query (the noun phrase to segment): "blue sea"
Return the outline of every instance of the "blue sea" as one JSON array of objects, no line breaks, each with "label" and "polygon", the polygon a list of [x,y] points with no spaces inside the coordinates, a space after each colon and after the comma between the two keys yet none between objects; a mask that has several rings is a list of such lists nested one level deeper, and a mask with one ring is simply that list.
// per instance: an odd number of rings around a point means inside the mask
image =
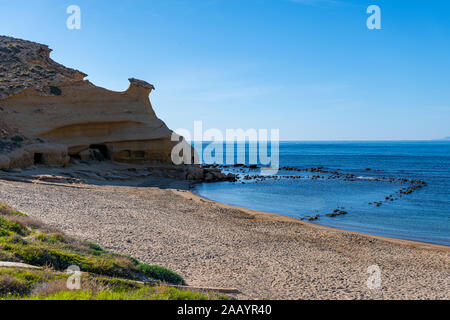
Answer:
[{"label": "blue sea", "polygon": [[[281,170],[277,173],[278,179],[241,179],[236,182],[203,183],[195,187],[194,192],[206,198],[228,204],[303,219],[318,215],[318,219],[311,222],[317,224],[370,234],[439,244],[450,245],[450,141],[403,141],[399,142],[279,142],[279,155],[280,167],[292,167],[303,169],[323,167],[324,172],[338,170],[344,174],[354,174],[356,179],[327,179],[327,174],[313,173],[306,171],[293,171]],[[396,181],[376,180],[380,177],[387,178],[420,180],[426,182],[426,186],[416,190],[410,194],[399,197],[397,192],[405,186]],[[258,151],[247,144],[239,144],[235,146],[237,153],[245,154],[247,161],[250,155]],[[225,167],[228,171],[245,175],[259,175],[259,170],[244,168]],[[347,214],[331,217],[325,215],[333,212],[337,208],[344,210]],[[385,201],[386,196],[394,196],[396,201]],[[384,201],[381,207],[372,204],[378,201]],[[313,175],[326,176],[320,179],[313,179]],[[297,179],[285,178],[300,175]]]}]

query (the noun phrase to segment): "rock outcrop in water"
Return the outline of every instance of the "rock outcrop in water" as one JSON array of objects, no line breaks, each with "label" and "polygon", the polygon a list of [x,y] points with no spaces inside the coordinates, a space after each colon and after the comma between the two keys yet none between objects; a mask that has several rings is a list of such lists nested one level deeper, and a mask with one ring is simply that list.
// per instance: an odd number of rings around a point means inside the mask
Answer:
[{"label": "rock outcrop in water", "polygon": [[24,167],[36,163],[65,165],[69,160],[69,156],[82,158],[95,151],[105,158],[121,162],[136,163],[171,163],[171,151],[175,143],[171,141],[172,131],[156,116],[148,96],[155,87],[144,81],[131,78],[129,88],[123,92],[115,92],[94,85],[85,78],[86,74],[60,65],[50,58],[51,49],[45,45],[9,37],[0,36],[0,168]]}]

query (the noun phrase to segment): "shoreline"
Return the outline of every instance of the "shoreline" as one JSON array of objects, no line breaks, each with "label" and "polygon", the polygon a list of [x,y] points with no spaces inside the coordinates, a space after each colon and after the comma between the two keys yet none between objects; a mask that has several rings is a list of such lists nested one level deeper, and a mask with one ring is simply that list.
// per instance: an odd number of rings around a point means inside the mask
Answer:
[{"label": "shoreline", "polygon": [[[255,217],[271,221],[288,222],[325,230],[331,230],[353,234],[387,241],[398,244],[408,245],[419,248],[430,248],[443,249],[450,252],[450,246],[436,243],[398,238],[342,229],[337,227],[321,225],[309,222],[285,215],[266,211],[262,211],[224,203],[201,196],[192,191],[194,187],[205,182],[203,181],[180,181],[177,179],[168,179],[168,181],[176,182],[178,185],[170,186],[172,183],[157,178],[155,183],[150,183],[149,185],[135,184],[130,182],[123,181],[115,186],[127,186],[141,188],[150,188],[167,189],[186,198],[190,198],[194,199],[198,202],[205,202],[210,203],[218,207],[228,209],[242,211]],[[13,178],[5,176],[0,176],[0,181],[12,181],[22,183],[34,183],[48,185],[53,185],[61,187],[73,188],[90,186],[94,188],[97,186],[102,186],[109,185],[106,183],[97,184],[89,179],[80,185],[69,183],[56,183],[51,181],[29,180],[29,178]],[[168,183],[169,187],[160,187],[157,185]],[[115,162],[111,168],[116,168],[117,164]],[[122,164],[118,166],[127,167]],[[150,177],[150,181],[154,179]],[[183,189],[177,189],[181,187]]]},{"label": "shoreline", "polygon": [[252,215],[257,218],[276,221],[296,223],[310,227],[326,230],[331,230],[353,234],[386,241],[398,244],[407,245],[423,249],[431,248],[436,249],[441,249],[450,252],[450,246],[445,246],[447,245],[412,240],[376,235],[348,230],[335,227],[320,225],[308,222],[302,221],[298,219],[280,214],[256,210],[238,206],[231,205],[203,197],[196,194],[191,191],[184,190],[172,189],[173,192],[184,197],[190,197],[198,201],[202,201],[212,203],[212,204],[223,208],[239,210]]},{"label": "shoreline", "polygon": [[[287,216],[281,214],[263,211],[232,205],[209,199],[201,196],[189,190],[185,190],[172,188],[168,188],[167,190],[186,199],[190,198],[200,203],[202,202],[211,204],[224,209],[238,210],[253,216],[258,219],[299,224],[304,226],[326,230],[330,230],[363,236],[366,237],[382,240],[398,244],[402,244],[424,249],[442,249],[450,252],[450,246],[440,244],[384,236],[375,235],[366,233],[348,230],[330,226],[326,226],[300,220],[296,218]],[[68,188],[81,188],[86,189],[86,185],[95,189],[95,185],[90,184],[79,186],[75,186],[70,184],[66,184],[47,182],[37,182],[15,181],[13,182],[24,183],[31,183]],[[139,186],[135,186],[135,188],[151,189],[156,187]],[[197,181],[188,185],[194,185],[199,184]],[[0,178],[0,180],[7,181],[12,181]],[[157,189],[164,190],[157,187]]]},{"label": "shoreline", "polygon": [[[397,206],[384,208],[385,204],[390,204],[417,191],[428,186],[425,177],[413,176],[383,172],[377,169],[369,168],[355,170],[337,169],[331,169],[327,167],[293,166],[280,167],[280,172],[272,177],[265,177],[252,170],[261,168],[256,166],[240,165],[224,166],[210,165],[209,167],[225,169],[238,176],[238,181],[243,183],[262,182],[263,186],[259,189],[255,187],[249,187],[248,195],[242,196],[247,190],[241,186],[202,186],[192,189],[193,193],[213,201],[223,202],[236,208],[258,210],[267,213],[280,215],[326,227],[376,237],[421,243],[446,247],[450,246],[447,228],[434,227],[446,219],[446,210],[425,210],[430,206],[402,209],[402,202]],[[294,190],[290,186],[284,189],[278,186],[270,187],[270,183],[263,184],[267,180],[272,179],[276,180],[292,180],[301,178],[323,181],[327,180],[352,181],[367,181],[373,183],[386,183],[386,192],[379,191],[377,195],[363,199],[369,206],[363,207],[359,204],[353,205],[352,198],[346,198],[347,195],[337,193],[338,197],[332,198],[334,202],[341,203],[341,207],[329,205],[316,207],[314,203],[308,204],[308,199],[301,201],[294,209],[298,195],[302,200],[306,192]],[[347,214],[348,210],[356,214],[342,220],[337,220],[326,218]],[[328,194],[320,193],[320,200],[324,203],[328,202]],[[383,209],[378,219],[377,212],[372,209],[383,205]],[[255,197],[258,201],[247,199],[248,196]],[[409,213],[411,220],[405,215],[397,213]],[[272,191],[280,195],[271,196]],[[393,187],[388,185],[395,183]]]},{"label": "shoreline", "polygon": [[[135,184],[82,184],[78,185],[39,181],[24,182],[0,180],[0,201],[28,214],[69,235],[99,244],[106,250],[135,257],[144,263],[160,265],[181,274],[190,286],[234,288],[242,292],[235,297],[239,299],[449,299],[448,282],[449,247],[405,240],[374,236],[317,225],[281,215],[232,206],[203,198],[181,187],[159,187],[142,185],[138,180]],[[366,284],[368,277],[367,268],[372,265],[378,265],[382,271],[382,287],[378,290],[370,290]]]},{"label": "shoreline", "polygon": [[[203,197],[191,191],[191,187],[202,183],[204,182],[188,182],[185,186],[187,190],[172,188],[162,188],[151,186],[142,186],[138,185],[129,187],[149,189],[154,188],[162,190],[168,190],[186,199],[190,198],[199,203],[203,202],[211,204],[220,208],[235,210],[238,210],[259,219],[271,221],[285,222],[303,225],[311,228],[315,228],[325,230],[329,230],[362,236],[370,238],[382,240],[397,244],[406,245],[423,249],[439,249],[450,252],[450,246],[435,243],[384,236],[348,230],[330,226],[326,226],[304,221],[296,218],[276,213],[251,209],[239,206],[227,204],[222,202]],[[39,181],[15,180],[10,180],[4,177],[0,177],[0,181],[9,181],[21,183],[29,183],[38,184],[68,188],[81,188],[86,189],[88,186],[94,189],[98,186],[90,183],[79,185]]]}]

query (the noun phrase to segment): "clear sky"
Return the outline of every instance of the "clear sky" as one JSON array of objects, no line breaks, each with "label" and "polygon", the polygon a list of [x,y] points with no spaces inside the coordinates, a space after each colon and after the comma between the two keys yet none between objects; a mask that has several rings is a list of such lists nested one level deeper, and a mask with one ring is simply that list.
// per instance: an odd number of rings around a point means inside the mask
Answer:
[{"label": "clear sky", "polygon": [[[257,128],[279,128],[281,140],[363,140],[432,139],[450,136],[450,0],[421,1],[405,0],[146,0],[139,1],[65,0],[40,1],[20,0],[0,0],[0,34],[48,44],[53,49],[52,58],[61,63],[89,74],[88,79],[95,84],[113,90],[125,90],[128,86],[127,78],[136,77],[154,84],[156,88],[150,97],[157,115],[172,129],[183,128],[192,129],[194,120],[202,120],[205,128]],[[66,8],[73,3],[81,8],[81,30],[66,29]],[[373,3],[381,8],[381,30],[368,30],[366,8]]]}]

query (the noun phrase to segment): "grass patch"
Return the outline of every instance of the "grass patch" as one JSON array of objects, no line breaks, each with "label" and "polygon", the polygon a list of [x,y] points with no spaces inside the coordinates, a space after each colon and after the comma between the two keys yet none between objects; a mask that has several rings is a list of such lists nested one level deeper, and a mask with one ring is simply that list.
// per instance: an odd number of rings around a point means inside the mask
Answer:
[{"label": "grass patch", "polygon": [[229,298],[214,292],[198,292],[179,289],[162,284],[158,285],[142,283],[130,280],[117,278],[109,278],[92,274],[83,274],[81,280],[81,290],[69,290],[66,285],[69,274],[59,272],[49,268],[41,270],[29,270],[5,268],[0,268],[0,300],[229,300]]},{"label": "grass patch", "polygon": [[140,271],[146,275],[152,278],[159,279],[165,282],[170,283],[180,284],[184,283],[184,281],[182,277],[176,273],[170,270],[160,266],[156,266],[154,265],[152,266],[144,264],[139,263],[137,266]]},{"label": "grass patch", "polygon": [[50,266],[56,270],[63,271],[72,265],[78,265],[82,271],[107,276],[138,280],[152,280],[175,284],[184,284],[183,278],[172,271],[162,267],[142,264],[137,260],[128,256],[115,254],[104,250],[98,245],[88,242],[81,241],[67,237],[59,231],[46,227],[40,222],[16,211],[10,209],[3,204],[0,208],[0,258],[4,261],[21,262],[37,266]]},{"label": "grass patch", "polygon": [[162,285],[163,286],[143,286],[139,288],[131,290],[115,289],[106,289],[100,290],[92,289],[72,291],[60,291],[45,295],[37,295],[21,298],[24,300],[228,300],[228,298],[217,294],[188,291]]},{"label": "grass patch", "polygon": [[27,216],[27,215],[21,212],[15,210],[6,205],[7,204],[0,203],[0,213],[1,215],[18,216]]},{"label": "grass patch", "polygon": [[[226,298],[217,295],[205,294],[167,287],[163,284],[185,284],[183,278],[175,272],[160,266],[152,266],[141,263],[136,259],[128,256],[111,253],[92,243],[71,238],[56,230],[44,225],[43,223],[0,203],[0,261],[19,262],[44,267],[42,270],[27,270],[0,268],[0,298],[55,299],[132,299],[199,299]],[[65,282],[68,275],[64,271],[71,265],[77,265],[88,278],[84,290],[70,291],[66,289]],[[141,284],[133,280],[151,282],[152,286]]]},{"label": "grass patch", "polygon": [[8,298],[25,296],[31,294],[33,289],[40,284],[50,281],[54,281],[67,278],[67,276],[63,274],[59,274],[54,272],[49,269],[37,270],[32,270],[8,268],[0,268],[0,299],[3,297],[10,297]]}]

